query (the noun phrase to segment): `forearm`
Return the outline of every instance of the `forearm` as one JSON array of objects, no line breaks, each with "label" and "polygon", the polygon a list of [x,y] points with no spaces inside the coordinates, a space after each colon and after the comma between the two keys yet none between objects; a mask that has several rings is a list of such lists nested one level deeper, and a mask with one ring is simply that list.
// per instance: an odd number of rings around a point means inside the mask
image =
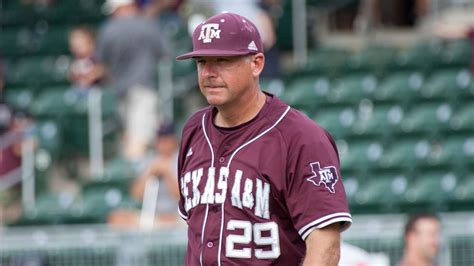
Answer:
[{"label": "forearm", "polygon": [[324,266],[337,266],[339,261],[340,256],[339,245],[338,245],[333,244],[331,247],[327,247],[324,251],[322,249],[314,248],[311,250],[307,250],[307,252],[302,265],[305,266]]},{"label": "forearm", "polygon": [[179,199],[180,195],[179,192],[178,179],[174,171],[170,170],[171,171],[167,171],[163,176],[164,181],[165,181],[169,189],[171,194],[177,199]]},{"label": "forearm", "polygon": [[337,266],[339,262],[340,254],[340,243],[339,224],[334,224],[322,229],[317,229],[311,233],[306,241],[306,255],[303,262],[303,266]]}]

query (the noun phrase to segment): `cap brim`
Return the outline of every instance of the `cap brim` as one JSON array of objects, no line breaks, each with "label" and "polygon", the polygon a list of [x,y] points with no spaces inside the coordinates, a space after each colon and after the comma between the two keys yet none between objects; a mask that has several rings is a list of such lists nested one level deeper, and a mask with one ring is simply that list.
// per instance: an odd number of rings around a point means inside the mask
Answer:
[{"label": "cap brim", "polygon": [[183,60],[197,57],[222,56],[237,56],[241,55],[254,54],[248,51],[244,51],[224,50],[220,50],[206,49],[204,50],[199,50],[187,53],[181,55],[176,57],[177,60]]}]

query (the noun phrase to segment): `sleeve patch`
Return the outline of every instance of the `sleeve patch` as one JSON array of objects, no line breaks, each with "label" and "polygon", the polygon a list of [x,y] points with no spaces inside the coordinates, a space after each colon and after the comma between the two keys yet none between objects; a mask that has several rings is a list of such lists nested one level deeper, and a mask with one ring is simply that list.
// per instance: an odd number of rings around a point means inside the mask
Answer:
[{"label": "sleeve patch", "polygon": [[308,181],[319,187],[319,186],[324,185],[327,190],[334,195],[335,191],[335,186],[339,179],[339,176],[338,176],[336,167],[332,166],[329,166],[321,167],[319,162],[314,162],[310,164],[313,174],[314,175],[306,179]]}]

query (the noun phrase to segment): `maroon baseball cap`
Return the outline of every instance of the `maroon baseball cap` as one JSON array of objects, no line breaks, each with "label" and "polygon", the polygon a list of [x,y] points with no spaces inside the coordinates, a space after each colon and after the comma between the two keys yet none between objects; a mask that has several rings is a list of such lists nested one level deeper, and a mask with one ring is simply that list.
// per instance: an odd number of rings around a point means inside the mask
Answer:
[{"label": "maroon baseball cap", "polygon": [[179,56],[175,59],[180,60],[203,56],[234,56],[252,54],[263,52],[263,47],[259,32],[254,24],[246,18],[237,14],[228,12],[224,12],[211,17],[198,25],[194,31],[193,36],[193,51]]}]

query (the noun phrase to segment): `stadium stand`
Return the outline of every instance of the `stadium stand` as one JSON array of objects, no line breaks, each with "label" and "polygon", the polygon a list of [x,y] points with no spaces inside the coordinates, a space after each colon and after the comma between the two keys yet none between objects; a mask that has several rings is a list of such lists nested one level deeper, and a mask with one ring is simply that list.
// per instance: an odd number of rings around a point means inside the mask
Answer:
[{"label": "stadium stand", "polygon": [[[474,203],[474,78],[469,71],[471,44],[468,40],[420,39],[415,43],[401,47],[388,44],[371,44],[358,50],[322,45],[309,51],[306,65],[288,69],[280,79],[262,81],[262,88],[272,92],[319,123],[335,138],[340,154],[345,187],[353,214],[371,224],[384,215],[400,215],[408,211],[431,210],[445,213],[446,220],[452,213],[465,212],[472,214]],[[15,265],[30,259],[53,265],[116,265],[118,260],[136,259],[128,265],[181,265],[185,247],[182,231],[156,232],[127,243],[133,236],[124,232],[107,234],[107,230],[85,231],[65,229],[59,233],[50,231],[52,240],[66,234],[58,243],[72,243],[75,236],[82,241],[75,246],[57,246],[41,231],[33,235],[37,244],[48,243],[44,249],[28,243],[29,226],[50,225],[104,224],[111,209],[120,207],[137,209],[141,205],[129,196],[129,187],[137,167],[117,157],[117,121],[114,96],[108,89],[103,90],[101,104],[106,163],[102,175],[79,177],[77,194],[53,192],[49,187],[51,176],[58,175],[57,166],[74,163],[75,155],[87,156],[89,151],[88,118],[88,98],[74,92],[67,79],[70,62],[67,43],[68,32],[75,25],[86,23],[96,28],[105,19],[100,10],[103,0],[80,0],[76,1],[57,1],[51,6],[32,5],[22,6],[19,1],[6,1],[0,16],[1,29],[0,50],[6,65],[4,99],[13,107],[30,112],[36,120],[34,134],[37,141],[34,166],[35,172],[36,202],[33,209],[27,209],[18,220],[9,224],[19,241],[10,246],[1,244],[16,237],[6,234],[3,241],[0,233],[0,265]],[[172,63],[172,77],[175,93],[173,103],[175,120],[182,124],[190,112],[183,99],[195,84],[195,64],[187,60]],[[373,253],[385,253],[392,265],[402,256],[400,237],[381,232],[380,238],[363,236],[359,230],[359,235],[348,235],[350,241]],[[441,265],[474,265],[474,232],[464,235],[457,233],[450,234],[443,255],[450,263]],[[172,26],[165,31],[172,37],[176,54],[189,50],[191,45],[186,27]],[[280,20],[278,31],[282,49],[291,49],[290,15],[285,14]],[[331,9],[331,1],[308,1],[310,6]],[[121,248],[133,246],[134,241],[144,249],[121,253]],[[99,236],[104,236],[103,241],[91,241]],[[177,241],[162,241],[170,236]],[[285,7],[290,8],[289,1],[285,1]],[[72,171],[78,171],[79,164]]]}]

